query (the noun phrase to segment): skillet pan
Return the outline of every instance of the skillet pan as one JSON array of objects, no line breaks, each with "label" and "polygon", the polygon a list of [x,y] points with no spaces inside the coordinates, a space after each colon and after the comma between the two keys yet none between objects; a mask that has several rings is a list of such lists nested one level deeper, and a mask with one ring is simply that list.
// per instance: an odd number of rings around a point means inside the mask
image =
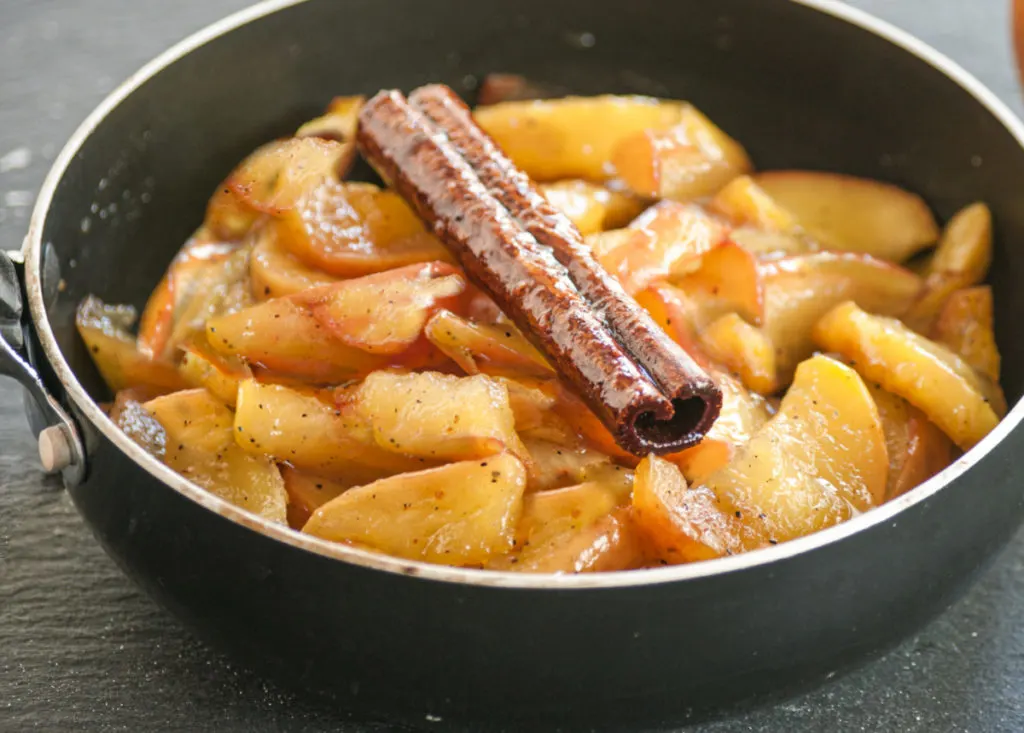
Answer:
[{"label": "skillet pan", "polygon": [[73,329],[74,306],[84,294],[141,305],[177,248],[199,221],[206,199],[227,170],[253,148],[315,114],[332,95],[443,81],[471,95],[475,77],[494,70],[516,72],[578,93],[637,92],[690,99],[746,145],[758,166],[832,169],[885,179],[922,193],[943,219],[974,198],[989,202],[998,226],[993,278],[1007,394],[1014,402],[1022,390],[1024,347],[1011,337],[1024,297],[1014,285],[1024,269],[1024,254],[1011,246],[1024,235],[1022,126],[985,89],[940,55],[863,14],[823,1],[640,2],[608,12],[583,2],[431,3],[306,1],[263,4],[201,32],[137,73],[89,118],[64,150],[43,187],[20,263],[0,265],[4,370],[29,386],[32,418],[51,467],[60,467],[74,502],[105,548],[145,589],[209,640],[295,686],[328,695],[336,704],[400,717],[648,725],[792,693],[879,654],[950,604],[1018,526],[1024,506],[1012,461],[1024,442],[1019,405],[982,443],[934,479],[898,500],[829,531],[754,554],[686,567],[558,579],[431,567],[330,545],[267,525],[210,496],[151,460],[118,432],[93,402],[108,397]]}]

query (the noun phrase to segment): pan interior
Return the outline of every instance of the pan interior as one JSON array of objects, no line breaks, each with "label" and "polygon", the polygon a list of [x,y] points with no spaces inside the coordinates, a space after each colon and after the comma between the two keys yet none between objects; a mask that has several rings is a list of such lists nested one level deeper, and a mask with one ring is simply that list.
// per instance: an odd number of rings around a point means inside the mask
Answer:
[{"label": "pan interior", "polygon": [[1024,207],[1024,149],[1011,131],[966,89],[925,60],[860,27],[801,3],[771,0],[753,6],[744,0],[662,2],[643,0],[609,13],[584,0],[554,3],[531,0],[499,5],[451,0],[402,5],[402,23],[394,22],[394,5],[373,0],[309,0],[261,17],[198,47],[153,75],[101,119],[57,180],[40,238],[58,253],[64,285],[47,310],[58,347],[77,378],[95,401],[110,398],[74,328],[74,306],[88,293],[141,308],[177,249],[202,220],[206,200],[226,173],[251,150],[316,115],[333,96],[445,82],[471,99],[479,79],[491,71],[512,72],[576,94],[633,93],[688,99],[747,147],[758,168],[805,168],[839,171],[888,181],[922,194],[943,222],[964,204],[983,199],[993,209],[997,239],[991,279],[1007,397],[1015,402],[1024,387],[1024,339],[1015,338],[1017,314],[1024,312],[1024,290],[1013,285],[1024,277]]}]

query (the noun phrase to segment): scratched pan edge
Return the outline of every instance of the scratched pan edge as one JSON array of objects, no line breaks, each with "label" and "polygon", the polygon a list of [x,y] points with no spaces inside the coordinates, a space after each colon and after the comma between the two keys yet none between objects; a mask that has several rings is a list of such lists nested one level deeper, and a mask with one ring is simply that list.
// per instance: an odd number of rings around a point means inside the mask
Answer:
[{"label": "scratched pan edge", "polygon": [[[126,573],[203,637],[276,678],[352,714],[452,721],[648,726],[703,717],[805,690],[882,652],[949,606],[1012,535],[1024,511],[1013,460],[1024,446],[1019,403],[990,436],[945,471],[898,500],[816,535],[748,555],[677,568],[558,578],[451,569],[393,559],[316,540],[259,520],[204,492],[151,458],[117,431],[93,400],[104,392],[72,325],[74,303],[87,292],[140,306],[225,171],[258,143],[292,129],[333,95],[444,81],[459,89],[487,71],[517,72],[582,93],[633,91],[689,98],[745,144],[761,167],[816,167],[887,179],[922,193],[943,219],[976,198],[991,203],[998,229],[993,278],[1007,392],[1015,403],[1024,381],[1024,341],[1013,338],[1024,295],[1012,285],[1024,272],[1024,252],[1007,244],[1024,238],[1024,210],[1013,205],[1024,185],[1024,127],[988,90],[949,60],[882,21],[828,0],[638,2],[603,15],[587,2],[435,3],[270,0],[214,24],[144,66],[102,103],[71,138],[44,183],[24,245],[29,303],[49,386],[69,403],[86,435],[89,475],[70,495],[99,540]],[[39,263],[44,243],[53,243],[66,285],[54,303],[44,303]]]}]

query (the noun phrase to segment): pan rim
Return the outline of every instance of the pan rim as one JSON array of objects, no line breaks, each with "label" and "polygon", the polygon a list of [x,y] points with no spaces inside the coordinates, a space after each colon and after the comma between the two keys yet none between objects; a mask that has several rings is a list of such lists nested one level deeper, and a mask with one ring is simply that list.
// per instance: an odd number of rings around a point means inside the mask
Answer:
[{"label": "pan rim", "polygon": [[[23,248],[28,298],[33,324],[44,354],[77,410],[108,440],[137,465],[174,491],[231,521],[292,547],[366,568],[447,583],[513,589],[608,589],[695,580],[757,568],[811,552],[888,522],[897,523],[900,513],[933,497],[986,456],[1024,420],[1024,401],[1019,401],[984,439],[943,471],[902,496],[843,523],[802,538],[749,553],[685,565],[629,571],[571,575],[538,575],[449,567],[392,557],[312,537],[253,515],[217,497],[184,478],[140,448],[119,430],[82,386],[60,350],[47,316],[40,275],[43,229],[56,188],[83,144],[108,114],[157,73],[198,48],[240,27],[308,0],[266,0],[220,19],[178,42],[133,73],[90,113],[68,140],[46,176],[35,204]],[[992,91],[950,58],[903,30],[868,13],[834,0],[787,0],[863,29],[914,55],[957,84],[1002,125],[1024,149],[1024,124]]]}]

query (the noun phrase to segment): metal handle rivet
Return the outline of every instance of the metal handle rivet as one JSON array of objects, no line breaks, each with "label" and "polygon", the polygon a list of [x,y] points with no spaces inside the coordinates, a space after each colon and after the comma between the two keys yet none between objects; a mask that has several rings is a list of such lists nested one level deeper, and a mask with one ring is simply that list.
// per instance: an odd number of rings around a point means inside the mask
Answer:
[{"label": "metal handle rivet", "polygon": [[39,455],[43,470],[47,473],[57,473],[70,465],[72,461],[72,452],[66,436],[62,429],[58,426],[51,426],[46,428],[39,434],[38,441]]}]

